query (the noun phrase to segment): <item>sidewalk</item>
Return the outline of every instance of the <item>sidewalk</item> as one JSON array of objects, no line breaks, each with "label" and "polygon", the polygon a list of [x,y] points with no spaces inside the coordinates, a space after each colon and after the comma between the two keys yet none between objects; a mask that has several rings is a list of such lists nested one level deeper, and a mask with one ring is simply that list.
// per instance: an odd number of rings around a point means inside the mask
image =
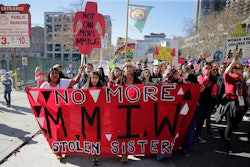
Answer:
[{"label": "sidewalk", "polygon": [[2,92],[0,92],[0,162],[1,162],[20,146],[22,145],[32,137],[39,129],[39,128],[31,111],[30,106],[28,102],[26,94],[22,91],[17,91],[13,90],[11,96],[12,100],[11,105],[11,107],[6,107],[5,101],[3,96],[4,96]]},{"label": "sidewalk", "polygon": [[[6,107],[3,96],[3,92],[0,92],[0,165],[4,167],[10,167],[23,166],[27,167],[34,166],[39,167],[50,166],[54,166],[58,167],[63,166],[83,166],[85,167],[92,166],[91,161],[91,157],[82,155],[68,155],[60,161],[56,159],[43,135],[38,133],[39,128],[30,108],[30,106],[27,98],[25,92],[21,91],[12,91],[12,102],[11,107]],[[129,161],[127,165],[132,167],[147,166],[152,167],[150,166],[164,167],[162,166],[175,167],[170,157],[162,161],[157,161],[155,156],[136,156],[138,157],[129,156]],[[120,162],[120,158],[115,156],[109,156],[105,157],[99,157],[100,166],[112,167],[119,166],[125,166]]]},{"label": "sidewalk", "polygon": [[[12,106],[8,108],[5,105],[2,92],[0,92],[0,167],[14,167],[18,166],[25,167],[34,167],[32,166],[41,167],[47,166],[54,167],[73,167],[80,166],[88,167],[92,166],[90,156],[80,155],[67,155],[61,162],[56,159],[43,135],[38,133],[39,128],[35,119],[31,111],[29,103],[25,93],[22,91],[12,91]],[[225,125],[212,122],[212,129],[213,133],[212,135],[206,134],[205,129],[204,128],[203,137],[208,141],[206,144],[202,144],[195,142],[192,148],[190,157],[185,157],[179,152],[174,153],[173,158],[167,158],[162,161],[157,161],[155,156],[143,156],[129,157],[129,161],[127,165],[122,164],[119,157],[113,156],[99,157],[100,162],[99,166],[108,167],[124,166],[135,167],[161,167],[165,166],[172,167],[188,167],[211,166],[219,166],[236,167],[234,166],[248,167],[250,163],[250,145],[247,139],[247,132],[249,131],[250,123],[250,110],[241,125],[240,129],[234,131],[232,137],[233,143],[232,147],[234,151],[228,154],[221,151],[222,147],[217,128]]]}]

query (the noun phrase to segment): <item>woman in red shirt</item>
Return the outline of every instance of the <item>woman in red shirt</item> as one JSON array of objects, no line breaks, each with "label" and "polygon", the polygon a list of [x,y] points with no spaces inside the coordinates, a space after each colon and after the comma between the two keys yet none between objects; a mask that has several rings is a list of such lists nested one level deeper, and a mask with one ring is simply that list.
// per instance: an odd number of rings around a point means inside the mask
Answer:
[{"label": "woman in red shirt", "polygon": [[243,77],[243,66],[239,63],[237,61],[238,57],[235,57],[226,69],[223,75],[224,76],[225,92],[222,102],[222,104],[218,107],[217,111],[221,117],[218,121],[220,121],[224,115],[225,116],[226,116],[227,125],[225,129],[219,131],[222,140],[224,145],[224,151],[228,153],[231,149],[231,142],[230,142],[233,129],[237,128],[241,122],[244,115],[246,113],[250,103],[249,102],[249,98],[248,96],[246,83]]}]

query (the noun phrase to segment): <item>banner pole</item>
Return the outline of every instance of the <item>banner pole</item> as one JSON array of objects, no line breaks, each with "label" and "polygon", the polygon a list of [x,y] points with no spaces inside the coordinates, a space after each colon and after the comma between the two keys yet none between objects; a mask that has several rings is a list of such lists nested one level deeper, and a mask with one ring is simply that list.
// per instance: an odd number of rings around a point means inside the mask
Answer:
[{"label": "banner pole", "polygon": [[128,38],[128,24],[129,10],[129,0],[127,0],[127,11],[126,24],[126,35],[125,48],[125,62],[127,62],[127,52],[128,48],[127,50]]},{"label": "banner pole", "polygon": [[84,66],[82,65],[86,64],[86,62],[85,55],[83,54],[81,54],[81,65],[79,66]]},{"label": "banner pole", "polygon": [[[17,63],[16,56],[17,58],[16,53],[16,48],[14,48],[14,54],[13,52],[14,62],[14,72],[15,76],[14,74],[15,80],[15,89],[18,90],[18,83],[17,78],[18,80],[17,71]],[[21,86],[21,79],[20,81],[20,88]]]}]

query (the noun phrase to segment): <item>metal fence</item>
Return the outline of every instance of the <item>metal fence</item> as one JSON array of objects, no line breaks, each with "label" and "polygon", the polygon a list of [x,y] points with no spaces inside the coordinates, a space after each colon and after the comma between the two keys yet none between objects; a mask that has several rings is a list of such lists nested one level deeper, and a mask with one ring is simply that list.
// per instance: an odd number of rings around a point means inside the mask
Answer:
[{"label": "metal fence", "polygon": [[[75,69],[78,70],[79,65],[80,67],[80,62],[72,61],[63,61],[60,59],[56,60],[58,59],[53,60],[48,58],[36,57],[27,57],[27,65],[22,65],[22,59],[21,57],[17,57],[16,61],[17,71],[17,77],[13,76],[12,78],[13,80],[14,85],[12,86],[15,88],[21,89],[25,86],[32,86],[32,87],[36,85],[35,77],[35,69],[37,66],[41,68],[47,75],[48,73],[48,72],[55,64],[59,64],[62,66],[64,74],[66,74],[66,70],[68,69],[70,63],[71,64],[72,64]],[[94,69],[95,68],[101,65],[105,67],[106,69],[108,66],[108,62],[106,61],[100,62],[100,60],[87,60],[87,62],[91,63],[94,65]],[[17,78],[17,83],[15,80]]]}]

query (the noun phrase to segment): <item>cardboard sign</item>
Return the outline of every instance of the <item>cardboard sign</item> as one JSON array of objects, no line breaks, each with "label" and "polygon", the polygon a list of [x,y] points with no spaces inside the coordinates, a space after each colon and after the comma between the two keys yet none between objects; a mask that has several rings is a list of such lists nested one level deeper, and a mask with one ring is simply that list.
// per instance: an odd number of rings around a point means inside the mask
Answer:
[{"label": "cardboard sign", "polygon": [[[81,54],[85,54],[90,55],[94,47],[95,48],[101,48],[102,44],[102,36],[105,36],[105,30],[106,32],[105,25],[105,21],[104,16],[98,13],[97,12],[97,3],[95,2],[87,2],[84,12],[77,12],[75,15],[73,26],[73,33],[77,32],[74,39],[73,43],[74,44],[72,45],[77,47]],[[100,29],[96,28],[98,23],[100,25]],[[80,21],[80,25],[81,25],[79,29],[77,29]]]}]

